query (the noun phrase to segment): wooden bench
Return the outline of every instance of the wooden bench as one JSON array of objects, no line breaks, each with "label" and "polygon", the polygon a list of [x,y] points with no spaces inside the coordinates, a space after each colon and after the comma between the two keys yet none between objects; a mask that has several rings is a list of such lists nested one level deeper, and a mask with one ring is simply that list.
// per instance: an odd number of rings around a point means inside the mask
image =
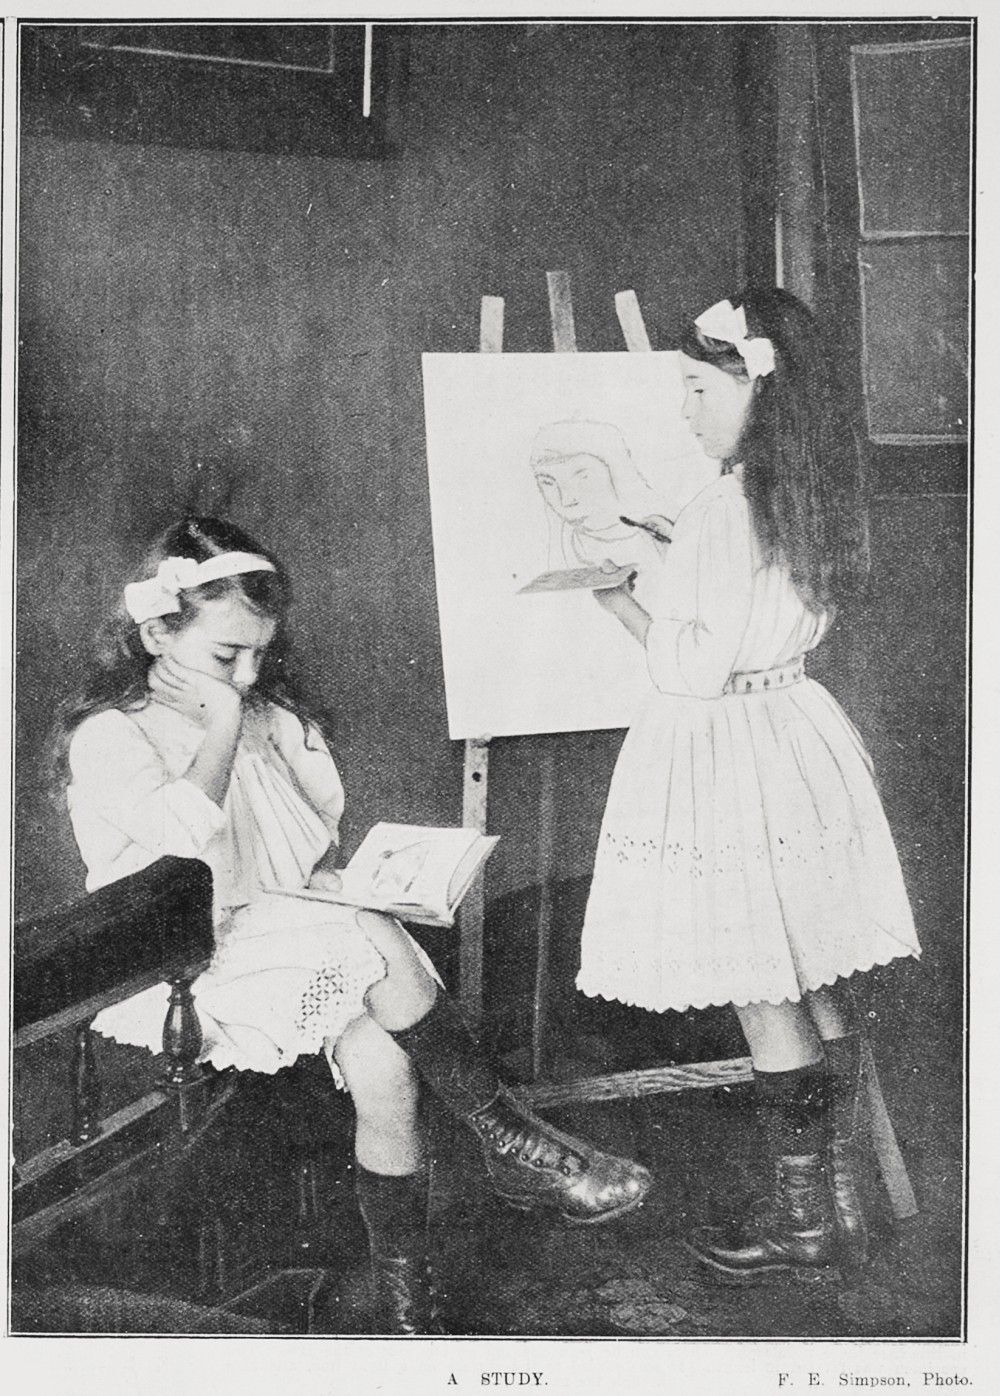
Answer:
[{"label": "wooden bench", "polygon": [[[190,984],[207,967],[213,950],[212,885],[210,869],[200,861],[170,857],[66,906],[17,921],[14,931],[12,1002],[15,1079],[19,1052],[57,1034],[73,1033],[64,1137],[26,1158],[15,1158],[12,1195],[12,1251],[15,1255],[28,1249],[64,1222],[99,1203],[154,1155],[185,1147],[202,1115],[211,1079],[197,1064],[202,1042]],[[104,1117],[100,1113],[102,1091],[90,1023],[98,1012],[162,981],[172,987],[163,1032],[164,1066],[155,1087]],[[30,1111],[31,1099],[18,1104]]]}]

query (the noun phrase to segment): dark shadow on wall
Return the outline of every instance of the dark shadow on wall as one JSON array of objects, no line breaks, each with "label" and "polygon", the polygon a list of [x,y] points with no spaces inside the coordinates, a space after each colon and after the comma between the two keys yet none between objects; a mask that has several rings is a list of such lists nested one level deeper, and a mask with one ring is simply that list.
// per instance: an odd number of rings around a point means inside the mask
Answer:
[{"label": "dark shadow on wall", "polygon": [[[391,157],[381,161],[284,157],[25,137],[21,154],[17,892],[19,907],[59,901],[79,890],[82,871],[60,818],[43,796],[42,757],[54,704],[70,690],[94,629],[142,542],[184,509],[229,513],[283,556],[297,582],[296,631],[315,687],[336,716],[334,736],[348,791],[349,843],[377,817],[453,823],[461,807],[461,748],[448,741],[434,590],[420,372],[421,351],[475,351],[482,294],[506,297],[506,348],[546,352],[550,346],[545,270],[569,270],[581,350],[622,349],[613,294],[634,287],[655,345],[668,348],[681,309],[713,299],[736,278],[742,236],[729,29],[700,26],[436,25],[406,28],[407,78],[386,94]],[[490,873],[497,890],[531,881],[535,839],[527,810],[507,806],[504,788],[532,790],[535,751],[530,740],[502,752],[492,811],[504,841]],[[567,739],[570,762],[597,760],[591,777],[564,785],[565,875],[586,871],[618,733]]]}]

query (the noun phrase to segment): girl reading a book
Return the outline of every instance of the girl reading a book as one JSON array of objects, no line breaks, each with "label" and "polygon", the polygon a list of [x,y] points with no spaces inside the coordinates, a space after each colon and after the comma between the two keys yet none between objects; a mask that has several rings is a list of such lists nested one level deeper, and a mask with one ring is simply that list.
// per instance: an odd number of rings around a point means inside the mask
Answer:
[{"label": "girl reading a book", "polygon": [[[424,1333],[439,1326],[427,1263],[427,1170],[417,1111],[419,1078],[477,1135],[493,1189],[518,1208],[551,1207],[572,1222],[597,1224],[639,1206],[652,1181],[645,1169],[560,1133],[516,1103],[467,1029],[426,956],[397,921],[373,911],[263,892],[265,888],[337,887],[336,848],[345,795],[332,756],[292,677],[286,622],[291,587],[279,560],[229,522],[188,517],[169,529],[149,552],[98,639],[93,666],[77,699],[64,709],[60,741],[72,825],[93,891],[169,855],[201,859],[213,870],[217,944],[210,967],[192,986],[203,1037],[202,1059],[216,1066],[272,1073],[304,1054],[325,1051],[335,1080],[350,1091],[356,1108],[357,1196],[370,1239],[379,1332]],[[98,1014],[95,1030],[158,1052],[169,991],[162,984]]]},{"label": "girl reading a book", "polygon": [[644,610],[626,586],[594,595],[644,647],[653,686],[623,744],[609,792],[584,927],[579,987],[587,993],[658,1011],[732,1004],[748,1042],[773,1171],[773,1204],[730,1232],[702,1228],[689,1242],[697,1258],[725,1278],[751,1280],[791,1269],[865,1260],[867,1230],[851,1162],[858,1117],[862,1049],[846,986],[852,975],[920,952],[898,859],[859,735],[830,694],[806,674],[806,657],[822,640],[838,605],[857,592],[867,573],[867,534],[857,441],[809,310],[787,292],[763,288],[719,303],[694,320],[682,342],[686,420],[723,471],[679,515],[663,558],[654,603]]}]

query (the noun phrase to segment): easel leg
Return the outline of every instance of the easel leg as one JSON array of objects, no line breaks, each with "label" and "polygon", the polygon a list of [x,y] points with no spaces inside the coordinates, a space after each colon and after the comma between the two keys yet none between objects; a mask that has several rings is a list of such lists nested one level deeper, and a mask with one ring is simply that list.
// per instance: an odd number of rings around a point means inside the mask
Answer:
[{"label": "easel leg", "polygon": [[545,1065],[546,1014],[548,1003],[553,900],[555,829],[555,754],[551,741],[547,740],[541,763],[541,781],[538,842],[539,896],[535,985],[533,1004],[532,1037],[532,1079],[537,1081],[543,1074]]},{"label": "easel leg", "polygon": [[[483,1012],[483,942],[485,911],[485,896],[483,880],[478,878],[467,894],[459,914],[460,936],[459,998],[469,1025],[475,1030],[479,1029]],[[463,785],[463,825],[486,833],[489,738],[474,738],[465,741]],[[502,297],[484,296],[481,301],[480,322],[480,353],[501,353],[503,348],[504,302]]]},{"label": "easel leg", "polygon": [[[483,879],[478,878],[467,893],[460,912],[459,983],[460,1003],[471,1028],[478,1029],[483,1013],[483,944],[485,901]],[[471,739],[466,741],[463,784],[463,826],[485,832],[487,813],[489,739]]]},{"label": "easel leg", "polygon": [[[555,822],[554,794],[555,778],[555,754],[552,741],[547,739],[541,764],[540,803],[538,849],[539,907],[537,929],[536,968],[532,1016],[532,1079],[537,1081],[543,1074],[545,1062],[545,1040],[549,990],[554,870]],[[546,273],[554,351],[558,353],[574,353],[577,349],[569,274],[564,271],[551,271]]]},{"label": "easel leg", "polygon": [[877,1158],[894,1216],[900,1220],[916,1215],[919,1208],[883,1097],[870,1045],[865,1041],[862,1045],[864,1086],[870,1124],[872,1145]]}]

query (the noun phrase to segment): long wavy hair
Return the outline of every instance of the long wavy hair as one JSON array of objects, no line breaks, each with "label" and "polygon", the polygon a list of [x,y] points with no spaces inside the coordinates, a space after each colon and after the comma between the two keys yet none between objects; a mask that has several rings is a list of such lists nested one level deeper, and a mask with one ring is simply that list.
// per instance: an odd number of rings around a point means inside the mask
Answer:
[{"label": "long wavy hair", "polygon": [[[812,314],[800,300],[782,289],[750,287],[730,299],[733,305],[745,309],[748,337],[767,337],[776,352],[774,372],[754,379],[752,398],[733,462],[743,463],[743,485],[755,533],[766,563],[784,562],[803,601],[814,610],[829,610],[856,597],[865,586],[871,564],[862,447]],[[683,353],[748,382],[744,361],[733,345],[707,336],[692,323],[683,331],[679,347]]]},{"label": "long wavy hair", "polygon": [[[155,576],[161,562],[168,557],[190,558],[199,563],[223,553],[238,551],[259,555],[271,561],[275,571],[258,571],[212,581],[178,592],[179,612],[160,617],[164,627],[178,633],[194,620],[205,602],[235,594],[256,613],[275,622],[274,635],[263,656],[256,682],[243,701],[258,708],[272,702],[298,715],[307,734],[311,724],[325,736],[330,726],[325,714],[307,699],[295,670],[286,621],[293,594],[287,571],[273,554],[233,524],[209,517],[187,517],[166,530],[151,546],[130,580],[139,581]],[[139,627],[125,609],[123,591],[114,609],[97,634],[91,663],[77,692],[61,704],[56,717],[50,773],[53,793],[60,796],[69,777],[68,748],[75,729],[90,715],[108,709],[130,710],[148,701],[148,672],[154,660],[142,643]]]}]

